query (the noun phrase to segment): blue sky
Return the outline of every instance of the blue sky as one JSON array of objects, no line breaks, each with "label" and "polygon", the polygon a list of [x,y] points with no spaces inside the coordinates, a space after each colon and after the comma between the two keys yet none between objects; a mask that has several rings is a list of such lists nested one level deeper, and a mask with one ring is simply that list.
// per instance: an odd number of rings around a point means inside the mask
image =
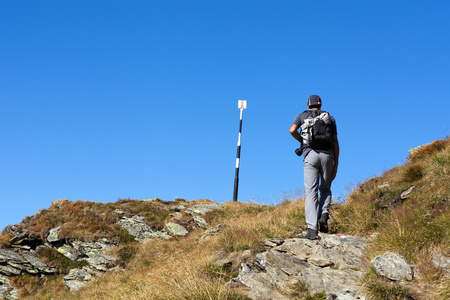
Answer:
[{"label": "blue sky", "polygon": [[205,198],[218,202],[232,201],[239,122],[238,99],[248,100],[248,107],[244,112],[239,193],[239,201],[276,204],[287,193],[303,188],[302,160],[293,153],[298,144],[288,133],[295,116],[304,110],[309,94],[319,94],[324,101],[323,108],[336,117],[341,150],[339,173],[332,187],[336,200],[355,184],[406,161],[408,149],[449,135],[450,77],[449,1],[213,1],[23,1],[3,0],[0,5],[0,228],[15,223],[60,199],[114,202],[121,198],[146,199],[156,197],[167,200],[182,197],[188,200]]}]

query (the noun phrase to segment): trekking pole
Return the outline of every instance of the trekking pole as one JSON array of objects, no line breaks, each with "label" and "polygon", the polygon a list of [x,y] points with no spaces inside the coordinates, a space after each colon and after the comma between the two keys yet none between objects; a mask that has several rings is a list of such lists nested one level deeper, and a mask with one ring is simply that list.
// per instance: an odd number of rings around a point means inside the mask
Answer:
[{"label": "trekking pole", "polygon": [[240,108],[240,121],[239,132],[237,148],[236,167],[235,179],[234,183],[234,187],[233,202],[237,202],[238,193],[239,175],[240,158],[241,144],[242,121],[243,119],[243,111],[246,107],[247,105],[247,101],[245,100],[238,100],[238,108]]}]

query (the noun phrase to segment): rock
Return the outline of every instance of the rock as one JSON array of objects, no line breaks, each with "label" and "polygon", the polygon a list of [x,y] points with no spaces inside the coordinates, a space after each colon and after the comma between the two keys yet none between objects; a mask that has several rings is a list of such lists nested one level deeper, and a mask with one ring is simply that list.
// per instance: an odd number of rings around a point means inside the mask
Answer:
[{"label": "rock", "polygon": [[444,256],[439,254],[434,253],[432,256],[431,263],[434,267],[442,269],[448,272],[450,272],[450,258]]},{"label": "rock", "polygon": [[250,258],[252,254],[251,250],[244,250],[242,253],[242,259],[246,260],[246,259]]},{"label": "rock", "polygon": [[155,238],[162,240],[164,240],[172,238],[166,231],[158,231],[151,233],[146,240],[151,240],[152,237]]},{"label": "rock", "polygon": [[409,197],[413,190],[414,190],[415,186],[412,186],[402,192],[400,196],[402,200],[406,200],[405,199],[409,198]]},{"label": "rock", "polygon": [[28,273],[35,274],[53,274],[58,272],[57,268],[48,266],[44,263],[37,257],[29,252],[24,252],[22,255],[32,268],[28,269],[27,268]]},{"label": "rock", "polygon": [[97,270],[105,272],[114,266],[113,263],[116,259],[113,256],[102,254],[97,253],[92,255],[85,259],[90,265],[91,266]]},{"label": "rock", "polygon": [[201,243],[207,238],[214,236],[223,231],[228,225],[224,224],[220,224],[213,227],[207,229],[201,237],[196,240],[200,243]]},{"label": "rock", "polygon": [[189,233],[185,227],[176,223],[174,223],[170,222],[165,225],[165,230],[166,228],[167,232],[175,236],[185,236]]},{"label": "rock", "polygon": [[252,262],[242,268],[239,276],[231,280],[227,286],[238,289],[252,299],[289,299],[291,291],[289,284],[295,280],[301,281],[311,294],[322,292],[327,294],[328,299],[364,299],[364,295],[358,295],[358,281],[363,274],[360,270],[363,266],[361,257],[363,249],[369,244],[368,239],[357,237],[340,235],[320,234],[321,239],[312,241],[298,238],[284,240],[280,239],[269,239],[265,241],[267,251],[257,254]]},{"label": "rock", "polygon": [[412,268],[406,261],[404,257],[399,254],[391,252],[386,252],[385,254],[375,257],[371,262],[376,271],[378,275],[385,277],[391,280],[398,281],[406,279],[407,280],[413,280],[413,275]]},{"label": "rock", "polygon": [[[327,268],[309,268],[300,272],[298,276],[299,280],[306,286],[311,294],[325,292],[328,294],[339,295],[347,295],[349,299],[357,299],[358,283],[359,279],[363,274],[363,272],[351,270],[338,270]],[[341,296],[341,298],[345,298]]]},{"label": "rock", "polygon": [[193,219],[196,224],[201,228],[208,228],[208,225],[205,219],[198,215],[193,215]]},{"label": "rock", "polygon": [[429,143],[413,148],[410,148],[408,151],[409,155],[411,155],[418,151],[422,148],[432,144],[432,143],[433,142]]},{"label": "rock", "polygon": [[383,189],[391,187],[390,186],[390,184],[389,183],[385,183],[379,186],[376,187],[379,189]]},{"label": "rock", "polygon": [[25,232],[23,232],[16,236],[11,239],[10,242],[11,244],[20,243],[20,242],[28,237],[28,234]]},{"label": "rock", "polygon": [[19,297],[19,293],[16,287],[11,286],[10,280],[7,277],[0,275],[0,299],[9,299],[7,300],[18,299]]},{"label": "rock", "polygon": [[57,251],[62,254],[68,258],[73,261],[76,261],[80,256],[81,255],[80,252],[75,249],[71,246],[67,244],[66,244],[62,246],[58,248],[57,247]]},{"label": "rock", "polygon": [[104,254],[104,251],[113,246],[108,244],[99,242],[89,242],[73,241],[72,244],[73,248],[77,251],[83,256],[85,256],[84,260],[85,260],[95,269],[101,271],[107,271],[114,266],[113,262],[117,259],[109,255]]},{"label": "rock", "polygon": [[63,284],[69,288],[71,292],[76,292],[88,283],[93,280],[93,271],[88,268],[84,268],[82,269],[72,269],[67,276],[65,276],[63,280]]},{"label": "rock", "polygon": [[50,267],[45,264],[36,256],[29,251],[23,252],[22,256],[12,250],[0,249],[0,274],[8,276],[18,276],[26,273],[33,274],[52,274],[57,272],[57,268]]},{"label": "rock", "polygon": [[0,275],[2,274],[8,276],[18,276],[22,274],[21,270],[19,269],[17,269],[9,265],[0,265]]},{"label": "rock", "polygon": [[186,210],[186,213],[193,215],[203,215],[210,211],[218,209],[222,209],[225,208],[221,205],[215,204],[198,204],[191,207]]},{"label": "rock", "polygon": [[321,240],[293,239],[287,240],[281,245],[272,249],[290,254],[315,265],[330,265],[330,263],[342,269],[354,268],[359,269],[362,267],[362,259],[361,261],[362,250],[368,245],[368,239],[359,237],[340,235],[320,234]]},{"label": "rock", "polygon": [[115,212],[120,215],[124,215],[125,213],[126,212],[120,209],[116,209]]},{"label": "rock", "polygon": [[138,216],[136,215],[130,218],[124,216],[121,220],[117,221],[120,226],[128,231],[130,235],[134,236],[136,241],[142,241],[146,239],[150,236],[153,231],[150,226],[145,223],[144,218],[143,216]]},{"label": "rock", "polygon": [[61,227],[56,227],[58,228],[51,229],[47,238],[47,241],[50,242],[56,242],[60,241],[59,235],[61,231]]},{"label": "rock", "polygon": [[181,205],[177,206],[173,206],[168,209],[176,212],[180,212],[187,207],[184,205]]}]

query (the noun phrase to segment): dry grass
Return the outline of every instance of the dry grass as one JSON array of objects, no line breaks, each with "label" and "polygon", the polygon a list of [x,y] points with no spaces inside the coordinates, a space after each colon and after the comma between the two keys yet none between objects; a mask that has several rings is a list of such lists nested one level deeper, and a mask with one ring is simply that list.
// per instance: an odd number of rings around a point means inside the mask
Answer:
[{"label": "dry grass", "polygon": [[287,201],[275,206],[240,203],[225,203],[223,210],[214,211],[206,216],[211,225],[228,224],[227,228],[222,233],[199,244],[196,239],[203,234],[204,229],[197,229],[186,237],[163,241],[154,241],[146,243],[133,243],[111,250],[114,255],[120,259],[127,271],[117,272],[109,272],[97,279],[77,293],[69,293],[57,285],[49,286],[46,290],[36,294],[33,299],[95,299],[234,299],[249,299],[236,291],[226,288],[225,283],[237,275],[240,262],[238,258],[230,268],[222,268],[215,263],[222,258],[231,257],[239,258],[243,250],[251,250],[254,255],[263,249],[263,242],[266,237],[276,237],[285,238],[293,236],[300,232],[299,226],[304,224],[303,201]]}]

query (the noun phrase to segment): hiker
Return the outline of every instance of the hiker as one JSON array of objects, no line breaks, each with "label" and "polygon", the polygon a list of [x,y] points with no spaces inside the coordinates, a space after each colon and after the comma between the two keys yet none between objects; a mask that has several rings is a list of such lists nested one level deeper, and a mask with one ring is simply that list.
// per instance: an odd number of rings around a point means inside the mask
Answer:
[{"label": "hiker", "polygon": [[[296,116],[290,130],[291,135],[302,144],[300,148],[296,149],[296,155],[303,155],[304,167],[304,182],[306,198],[305,205],[305,215],[308,231],[303,237],[312,240],[318,238],[318,230],[324,233],[328,233],[328,220],[330,216],[329,210],[331,201],[331,183],[335,179],[338,167],[339,153],[339,144],[337,136],[337,129],[335,119],[326,112],[321,110],[322,100],[318,95],[313,95],[308,98],[307,105],[309,109]],[[320,192],[320,198],[318,198],[318,189]]]}]

